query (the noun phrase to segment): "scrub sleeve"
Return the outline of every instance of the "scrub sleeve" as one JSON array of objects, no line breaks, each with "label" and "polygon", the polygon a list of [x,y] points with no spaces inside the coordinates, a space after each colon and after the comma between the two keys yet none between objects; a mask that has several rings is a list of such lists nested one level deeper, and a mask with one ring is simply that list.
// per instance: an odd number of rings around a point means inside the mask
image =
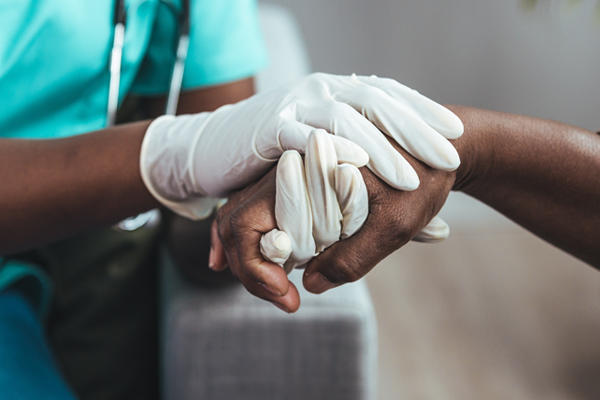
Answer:
[{"label": "scrub sleeve", "polygon": [[13,289],[0,293],[0,366],[0,386],[3,399],[37,399],[74,400],[75,398],[62,377],[51,354],[35,309],[21,292]]}]

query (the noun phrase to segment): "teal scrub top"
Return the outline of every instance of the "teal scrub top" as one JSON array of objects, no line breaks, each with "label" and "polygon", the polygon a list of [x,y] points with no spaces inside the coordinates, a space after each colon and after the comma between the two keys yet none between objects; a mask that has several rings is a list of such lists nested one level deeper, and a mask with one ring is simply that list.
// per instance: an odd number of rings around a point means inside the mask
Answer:
[{"label": "teal scrub top", "polygon": [[[0,2],[0,110],[0,138],[58,138],[105,128],[109,78],[108,68],[112,43],[114,0],[89,1],[73,0],[6,0]],[[183,80],[183,90],[230,82],[254,75],[266,62],[266,54],[261,35],[255,0],[190,0],[190,43]],[[177,29],[181,7],[180,0],[125,0],[127,14],[119,96],[120,102],[127,94],[150,95],[166,94],[168,90],[178,37]],[[0,259],[0,291],[26,277],[33,277],[40,285],[39,309],[42,314],[47,305],[50,291],[49,281],[36,266]]]}]

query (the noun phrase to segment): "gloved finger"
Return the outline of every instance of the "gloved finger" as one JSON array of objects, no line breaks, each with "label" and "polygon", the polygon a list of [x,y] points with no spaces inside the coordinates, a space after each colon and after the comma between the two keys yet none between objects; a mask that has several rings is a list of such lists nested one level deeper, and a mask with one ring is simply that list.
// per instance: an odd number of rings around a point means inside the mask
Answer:
[{"label": "gloved finger", "polygon": [[286,233],[277,229],[273,229],[273,230],[263,235],[260,241],[260,249],[261,253],[265,259],[283,267],[283,266],[290,257],[292,250],[291,241]]},{"label": "gloved finger", "polygon": [[[278,140],[281,152],[284,152],[288,150],[295,150],[301,154],[305,153],[308,138],[315,127],[313,127],[290,118],[282,118],[279,125],[278,132]],[[281,155],[282,154],[277,154],[277,160]]]},{"label": "gloved finger", "polygon": [[335,136],[323,130],[322,131],[329,134],[329,138],[333,144],[338,164],[339,163],[344,163],[352,165],[359,168],[367,165],[369,161],[369,154],[357,144],[340,136]]},{"label": "gloved finger", "polygon": [[435,169],[450,171],[455,170],[460,165],[460,159],[456,150],[450,142],[422,120],[418,114],[405,103],[399,102],[380,89],[365,85],[360,85],[335,95],[337,100],[347,103],[358,110],[381,130],[390,136],[402,147],[415,157]]},{"label": "gloved finger", "polygon": [[[284,231],[290,240],[292,252],[284,266],[285,271],[289,273],[294,267],[305,263],[316,254],[316,245],[313,236],[313,219],[306,179],[304,163],[299,153],[295,151],[286,151],[277,164],[275,206],[275,216],[279,230]],[[325,132],[321,135],[329,136]]]},{"label": "gloved finger", "polygon": [[351,236],[361,228],[367,218],[369,209],[367,189],[362,176],[358,168],[348,164],[341,164],[336,167],[335,172],[335,190],[341,210],[343,219],[342,224],[341,238],[344,239]]},{"label": "gloved finger", "polygon": [[384,91],[395,99],[411,106],[425,122],[442,135],[449,139],[455,139],[461,136],[464,131],[464,126],[460,118],[447,108],[423,95],[417,91],[406,86],[393,79],[385,78],[381,78],[374,75],[370,76],[356,76],[359,81],[371,86],[376,87]]},{"label": "gloved finger", "polygon": [[223,245],[220,239],[218,233],[218,229],[217,222],[218,221],[214,220],[211,225],[211,242],[209,258],[209,268],[215,271],[222,271],[227,269],[226,257]]},{"label": "gloved finger", "polygon": [[318,253],[340,239],[342,216],[334,189],[334,172],[337,165],[337,159],[331,136],[320,130],[316,130],[310,135],[305,158],[305,164],[306,178],[312,214],[313,227],[312,232]]},{"label": "gloved finger", "polygon": [[444,220],[437,216],[436,216],[411,240],[418,242],[429,243],[433,243],[438,242],[444,240],[448,238],[450,233],[450,229],[448,225]]},{"label": "gloved finger", "polygon": [[366,151],[369,156],[368,168],[391,186],[400,190],[411,191],[416,189],[419,184],[419,177],[407,161],[396,151],[379,129],[348,104],[333,101],[324,105],[308,108],[298,107],[298,116],[307,124],[327,130],[337,136],[345,138],[356,144]]},{"label": "gloved finger", "polygon": [[[293,120],[286,120],[281,126],[279,136],[279,142],[283,151],[294,150],[305,155],[308,138],[312,132],[321,126],[311,126],[304,123]],[[366,165],[369,161],[369,156],[361,146],[350,140],[345,139],[341,136],[332,138],[336,153],[339,161],[348,163],[360,167]]]},{"label": "gloved finger", "polygon": [[[307,184],[301,159],[296,152],[285,152],[277,167],[276,216],[279,226],[286,226],[287,231],[293,236],[299,236],[300,240],[293,241],[308,243],[308,251],[304,251],[300,248],[296,249],[291,261],[286,263],[293,248],[292,241],[285,232],[275,229],[262,236],[260,244],[261,252],[266,259],[283,266],[288,273],[297,266],[303,265],[313,257],[315,253],[314,239],[312,241],[312,218],[310,214],[310,208],[300,202],[308,196],[305,188]],[[342,164],[335,167],[335,189],[338,201],[342,211],[343,219],[342,238],[349,236],[358,230],[368,215],[368,196],[365,184],[359,171],[355,166],[348,164]],[[337,138],[345,142],[351,143],[344,138]],[[336,137],[330,135],[326,137],[332,140]]]}]

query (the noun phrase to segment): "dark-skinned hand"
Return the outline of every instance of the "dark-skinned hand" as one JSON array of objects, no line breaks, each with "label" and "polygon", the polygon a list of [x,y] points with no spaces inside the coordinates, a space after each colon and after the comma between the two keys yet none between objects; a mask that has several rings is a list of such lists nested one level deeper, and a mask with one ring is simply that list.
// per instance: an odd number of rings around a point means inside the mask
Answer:
[{"label": "dark-skinned hand", "polygon": [[[303,284],[309,292],[320,293],[342,284],[360,279],[385,257],[408,242],[438,213],[455,181],[455,173],[434,170],[413,158],[399,147],[394,146],[408,160],[418,173],[421,183],[417,190],[410,192],[399,191],[390,187],[365,168],[360,169],[369,193],[369,215],[363,227],[352,237],[339,241],[311,260],[304,273]],[[238,277],[249,292],[274,304],[286,312],[295,312],[301,304],[297,288],[290,282],[282,268],[276,264],[264,260],[259,249],[259,243],[262,235],[276,227],[274,211],[275,193],[275,168],[257,182],[232,195],[226,205],[219,210],[217,218],[212,228],[211,265],[214,270],[222,270],[229,267],[234,275]]]}]

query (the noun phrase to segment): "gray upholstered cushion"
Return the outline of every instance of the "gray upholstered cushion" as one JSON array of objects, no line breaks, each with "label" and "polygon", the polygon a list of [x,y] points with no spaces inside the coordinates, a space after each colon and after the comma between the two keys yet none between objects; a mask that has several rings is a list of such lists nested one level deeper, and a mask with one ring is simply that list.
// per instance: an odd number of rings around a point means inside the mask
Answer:
[{"label": "gray upholstered cushion", "polygon": [[266,302],[252,296],[239,284],[217,289],[191,287],[183,282],[165,256],[163,282],[168,282],[165,294],[162,328],[163,358],[163,393],[166,400],[212,399],[292,399],[372,399],[375,385],[377,344],[375,319],[369,294],[362,282],[341,287],[319,296],[310,294],[301,287],[301,271],[294,271],[291,276],[301,293],[302,307],[295,315],[288,315]]}]

